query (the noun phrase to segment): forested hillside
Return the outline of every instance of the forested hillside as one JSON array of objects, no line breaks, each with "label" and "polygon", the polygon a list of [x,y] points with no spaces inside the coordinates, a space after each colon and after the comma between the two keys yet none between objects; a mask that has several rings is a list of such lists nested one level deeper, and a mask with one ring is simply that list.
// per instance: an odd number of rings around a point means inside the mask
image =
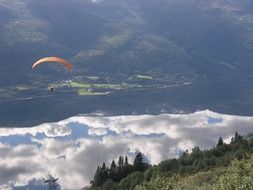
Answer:
[{"label": "forested hillside", "polygon": [[154,166],[145,163],[143,155],[139,152],[135,158],[133,164],[128,163],[128,158],[120,157],[117,164],[113,160],[110,167],[107,167],[104,162],[101,168],[99,165],[93,180],[91,182],[91,186],[83,189],[94,190],[116,190],[120,189],[125,190],[249,190],[253,189],[253,139],[251,135],[244,137],[236,133],[229,144],[224,143],[222,138],[219,139],[216,146],[209,150],[201,150],[196,146],[190,151],[187,150],[181,154],[178,158],[165,160]]}]

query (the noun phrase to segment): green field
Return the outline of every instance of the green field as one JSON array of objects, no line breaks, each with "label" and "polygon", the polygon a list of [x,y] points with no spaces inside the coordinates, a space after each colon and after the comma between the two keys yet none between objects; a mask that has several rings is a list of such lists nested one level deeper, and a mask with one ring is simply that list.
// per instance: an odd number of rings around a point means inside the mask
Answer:
[{"label": "green field", "polygon": [[147,75],[132,75],[134,76],[130,76],[128,79],[128,80],[133,81],[149,81],[155,79],[151,76]]},{"label": "green field", "polygon": [[[49,88],[53,88],[58,89],[66,87],[71,88],[73,88],[78,94],[83,96],[86,95],[104,95],[108,94],[113,91],[117,90],[130,89],[139,88],[143,87],[142,85],[134,84],[123,83],[119,84],[98,84],[88,83],[84,83],[72,81],[70,82],[63,82],[52,84],[49,85]],[[94,78],[92,77],[93,80],[98,79],[94,77]]]},{"label": "green field", "polygon": [[70,87],[74,88],[78,88],[95,89],[104,89],[117,90],[133,88],[138,88],[142,87],[142,85],[130,84],[125,83],[119,84],[97,84],[83,83],[75,82],[71,82],[67,85]]},{"label": "green field", "polygon": [[95,92],[84,89],[79,89],[77,90],[78,94],[78,95],[83,96],[100,95],[106,95],[110,93],[111,92]]}]

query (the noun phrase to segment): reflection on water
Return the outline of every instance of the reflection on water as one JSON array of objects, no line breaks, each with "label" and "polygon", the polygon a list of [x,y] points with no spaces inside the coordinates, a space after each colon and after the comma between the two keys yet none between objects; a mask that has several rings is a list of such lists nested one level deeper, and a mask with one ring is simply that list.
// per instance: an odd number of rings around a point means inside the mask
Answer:
[{"label": "reflection on water", "polygon": [[222,136],[225,142],[229,142],[232,135],[237,131],[241,134],[246,134],[252,131],[253,117],[232,116],[219,114],[207,110],[188,114],[167,114],[155,115],[121,116],[108,117],[100,116],[75,116],[59,122],[42,124],[31,128],[0,128],[0,189],[7,189],[7,187],[13,187],[13,189],[19,189],[26,188],[28,183],[30,187],[38,189],[45,187],[41,179],[49,173],[55,176],[59,177],[59,184],[65,189],[77,189],[89,184],[97,166],[103,162],[108,162],[122,155],[127,155],[132,159],[137,151],[141,151],[148,159],[151,164],[157,163],[164,159],[177,156],[183,151],[197,145],[201,148],[209,148],[216,144],[218,138]]}]

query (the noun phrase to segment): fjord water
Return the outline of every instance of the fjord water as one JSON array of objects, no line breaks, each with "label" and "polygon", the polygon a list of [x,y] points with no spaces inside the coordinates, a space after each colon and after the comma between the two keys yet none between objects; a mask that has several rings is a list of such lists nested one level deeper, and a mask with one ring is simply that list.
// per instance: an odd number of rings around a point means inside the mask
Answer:
[{"label": "fjord water", "polygon": [[[1,0],[1,38],[0,65],[1,73],[0,126],[14,126],[27,127],[46,122],[57,121],[74,115],[101,111],[110,115],[151,113],[156,114],[163,112],[173,113],[178,111],[191,112],[201,109],[210,109],[217,112],[241,115],[252,115],[252,62],[253,58],[252,49],[253,24],[252,13],[252,2],[245,0],[239,2],[234,0],[222,1],[206,1],[190,0],[175,1],[169,0],[115,1],[111,0],[99,1],[46,1],[41,2],[28,0],[24,1],[15,0],[10,3],[5,0]],[[69,73],[53,64],[49,64],[34,71],[31,67],[32,63],[39,58],[50,55],[57,55],[67,59],[73,63],[73,71]],[[88,88],[62,87],[65,81],[69,80],[90,86]],[[51,85],[57,86],[56,93],[51,93],[46,89]],[[94,87],[94,84],[107,84],[104,89]],[[127,88],[124,84],[133,85]],[[111,87],[116,84],[121,87]]]},{"label": "fjord water", "polygon": [[[41,179],[49,172],[60,178],[59,182],[64,189],[75,189],[88,185],[97,165],[105,161],[109,162],[120,155],[128,155],[131,159],[137,150],[143,152],[153,165],[164,159],[178,156],[183,151],[198,145],[205,149],[213,146],[221,135],[227,143],[236,130],[243,135],[252,131],[253,99],[252,83],[253,69],[253,2],[249,0],[80,0],[45,0],[41,1],[27,0],[0,0],[0,156],[0,189],[43,188]],[[31,65],[40,58],[47,56],[57,56],[65,58],[73,64],[73,70],[70,72],[56,64],[46,64],[34,70]],[[54,93],[47,89],[54,88]]]}]

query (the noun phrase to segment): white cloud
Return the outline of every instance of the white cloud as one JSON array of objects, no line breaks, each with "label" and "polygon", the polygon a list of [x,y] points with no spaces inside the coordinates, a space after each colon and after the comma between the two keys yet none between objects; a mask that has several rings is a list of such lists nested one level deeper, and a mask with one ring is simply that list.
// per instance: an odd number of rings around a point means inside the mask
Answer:
[{"label": "white cloud", "polygon": [[105,1],[103,0],[91,0],[92,3],[99,3]]},{"label": "white cloud", "polygon": [[92,136],[103,136],[107,134],[109,132],[105,129],[98,129],[92,128],[88,130],[88,134]]},{"label": "white cloud", "polygon": [[70,128],[66,125],[65,125],[60,122],[59,123],[43,124],[35,127],[27,128],[0,128],[0,137],[6,136],[17,135],[30,135],[35,136],[38,134],[43,134],[48,137],[53,137],[66,136],[71,134],[71,132]]},{"label": "white cloud", "polygon": [[[75,189],[87,185],[93,176],[97,165],[105,162],[108,164],[120,155],[128,155],[131,161],[135,152],[140,151],[144,153],[152,164],[157,163],[164,159],[178,156],[179,152],[186,149],[190,149],[197,145],[204,149],[209,148],[216,144],[217,140],[221,136],[228,142],[236,130],[241,134],[246,134],[252,131],[253,117],[247,117],[224,115],[215,113],[207,110],[190,114],[169,114],[155,115],[121,116],[108,117],[98,116],[77,116],[55,123],[44,124],[31,128],[0,129],[0,136],[5,137],[9,136],[13,137],[26,134],[30,137],[32,144],[24,144],[21,143],[16,146],[12,146],[5,143],[0,139],[0,180],[0,189],[8,188],[8,184],[23,184],[34,178],[39,179],[44,176],[49,172],[60,178],[59,183],[66,189]],[[78,133],[80,126],[83,126],[88,132],[84,134],[78,134],[82,138],[72,135]],[[43,138],[39,138],[35,136],[42,133],[46,136]]]}]

